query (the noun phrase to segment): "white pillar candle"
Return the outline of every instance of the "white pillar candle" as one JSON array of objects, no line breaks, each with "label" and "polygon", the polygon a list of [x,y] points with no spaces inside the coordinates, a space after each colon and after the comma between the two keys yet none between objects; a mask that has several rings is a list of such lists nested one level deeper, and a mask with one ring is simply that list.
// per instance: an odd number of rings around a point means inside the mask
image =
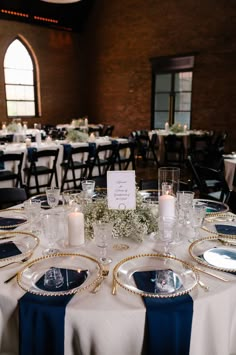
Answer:
[{"label": "white pillar candle", "polygon": [[31,139],[29,138],[27,138],[25,139],[26,147],[30,147],[31,145]]},{"label": "white pillar candle", "polygon": [[77,246],[83,244],[84,242],[84,217],[83,213],[79,212],[72,212],[68,214],[68,241],[69,245],[73,246]]},{"label": "white pillar candle", "polygon": [[165,124],[165,130],[168,131],[169,131],[169,123],[167,121]]},{"label": "white pillar candle", "polygon": [[41,146],[42,141],[41,138],[41,133],[38,129],[35,136],[35,139],[38,147]]},{"label": "white pillar candle", "polygon": [[187,132],[187,125],[186,124],[182,127],[184,128],[184,132]]},{"label": "white pillar candle", "polygon": [[175,197],[171,195],[167,194],[165,195],[161,195],[159,198],[159,216],[175,216]]}]

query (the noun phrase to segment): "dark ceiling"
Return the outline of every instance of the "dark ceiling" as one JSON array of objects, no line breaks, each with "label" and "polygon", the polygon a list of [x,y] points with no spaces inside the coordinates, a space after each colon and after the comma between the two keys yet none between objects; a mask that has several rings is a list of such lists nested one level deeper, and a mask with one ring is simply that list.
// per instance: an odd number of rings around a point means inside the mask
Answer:
[{"label": "dark ceiling", "polygon": [[62,30],[78,32],[82,32],[87,19],[92,7],[94,0],[84,0],[74,3],[60,4],[50,3],[39,0],[0,0],[0,19],[5,19],[34,24],[40,26],[44,26]]}]

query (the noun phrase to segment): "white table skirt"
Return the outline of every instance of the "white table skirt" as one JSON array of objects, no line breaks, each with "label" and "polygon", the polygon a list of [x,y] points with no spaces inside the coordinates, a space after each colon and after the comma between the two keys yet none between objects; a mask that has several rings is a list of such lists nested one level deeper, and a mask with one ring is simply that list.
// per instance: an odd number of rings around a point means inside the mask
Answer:
[{"label": "white table skirt", "polygon": [[228,184],[229,189],[232,190],[233,190],[233,183],[235,172],[236,163],[236,159],[224,159],[225,173],[225,178]]},{"label": "white table skirt", "polygon": [[[57,163],[57,171],[59,186],[61,186],[61,182],[63,177],[63,171],[61,168],[61,164],[63,160],[64,149],[63,148],[63,143],[69,144],[65,141],[53,141],[49,143],[43,141],[40,146],[37,146],[37,143],[32,143],[30,147],[35,147],[40,150],[49,149],[55,149],[59,148],[59,153]],[[22,181],[26,183],[26,177],[24,173],[24,168],[28,166],[29,164],[27,156],[27,149],[25,143],[10,143],[2,147],[5,153],[15,153],[24,152],[24,157],[22,167]],[[110,144],[111,142],[108,138],[100,137],[93,142],[97,145],[101,145]],[[0,187],[13,187],[13,181],[0,181]],[[70,143],[74,147],[83,146],[87,146],[89,143],[78,142],[74,143]],[[41,175],[39,178],[40,183],[46,183],[49,177]],[[126,143],[127,139],[117,138],[118,143]],[[69,183],[64,186],[64,189],[73,188],[73,184]],[[12,169],[12,163],[6,163],[4,168]],[[43,163],[48,164],[48,158],[45,158]],[[55,179],[53,179],[52,186],[55,186]],[[70,172],[69,171],[68,178],[73,176],[69,176]],[[35,181],[32,183],[35,184]],[[31,178],[34,179],[34,177]],[[0,149],[1,151],[1,146]]]},{"label": "white table skirt", "polygon": [[[108,250],[114,262],[110,265],[111,272],[96,295],[87,290],[73,296],[66,309],[65,324],[65,342],[64,347],[65,355],[137,355],[146,354],[144,334],[145,330],[145,308],[141,297],[130,293],[118,287],[116,296],[111,294],[112,280],[112,269],[118,261],[128,256],[149,252],[160,252],[161,245],[151,240],[141,243],[129,242],[130,248],[125,251]],[[190,351],[190,355],[236,355],[236,349],[236,281],[236,277],[229,274],[223,275],[233,281],[226,283],[200,273],[201,280],[210,287],[210,291],[206,292],[200,287],[195,288],[191,293],[194,303]],[[17,301],[24,293],[18,285],[15,279],[6,285],[2,282],[20,268],[18,264],[1,269],[0,280],[0,354],[18,355],[18,324]],[[99,251],[92,241],[82,247],[67,250],[97,257]],[[175,248],[176,256],[185,260],[191,261],[188,251],[189,243],[185,240],[181,246]],[[42,248],[46,247],[45,239],[41,235],[40,247],[36,251],[34,257],[41,256]],[[219,271],[213,272],[221,275]],[[202,235],[208,234],[202,231]]]}]

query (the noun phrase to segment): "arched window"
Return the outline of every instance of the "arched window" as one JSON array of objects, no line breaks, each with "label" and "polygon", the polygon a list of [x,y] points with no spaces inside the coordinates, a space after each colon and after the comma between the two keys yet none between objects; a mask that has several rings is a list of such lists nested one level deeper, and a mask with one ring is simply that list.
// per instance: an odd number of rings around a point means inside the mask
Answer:
[{"label": "arched window", "polygon": [[15,39],[9,46],[6,52],[4,60],[4,65],[5,85],[7,108],[7,113],[8,117],[34,117],[36,114],[36,99],[34,64],[31,56],[27,48],[19,39]]}]

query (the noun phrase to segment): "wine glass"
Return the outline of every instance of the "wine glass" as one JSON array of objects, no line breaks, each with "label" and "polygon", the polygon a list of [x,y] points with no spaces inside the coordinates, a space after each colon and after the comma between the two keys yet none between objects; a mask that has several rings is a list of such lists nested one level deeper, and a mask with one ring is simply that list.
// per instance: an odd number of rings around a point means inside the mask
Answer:
[{"label": "wine glass", "polygon": [[47,200],[48,204],[51,208],[55,208],[59,203],[60,195],[60,189],[57,187],[53,187],[51,188],[47,188],[46,191]]},{"label": "wine glass", "polygon": [[205,217],[206,215],[206,208],[204,205],[195,203],[193,206],[190,213],[191,225],[194,231],[194,235],[192,239],[189,240],[192,241],[193,241],[199,238],[199,232],[202,225]]},{"label": "wine glass", "polygon": [[111,239],[112,235],[113,223],[99,223],[99,222],[93,224],[94,236],[96,245],[100,248],[100,256],[99,260],[105,265],[111,263],[112,259],[111,258],[107,256],[107,248],[109,244],[109,239]]}]

